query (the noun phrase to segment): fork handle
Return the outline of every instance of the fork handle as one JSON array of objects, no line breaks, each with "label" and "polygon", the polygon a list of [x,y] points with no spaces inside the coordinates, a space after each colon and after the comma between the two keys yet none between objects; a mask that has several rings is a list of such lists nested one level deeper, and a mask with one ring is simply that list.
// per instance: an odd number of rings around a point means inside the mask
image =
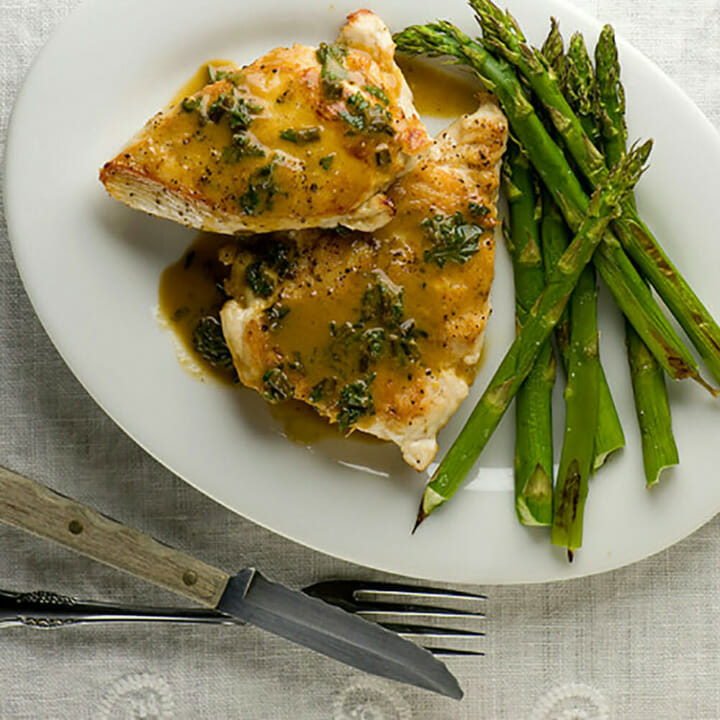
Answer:
[{"label": "fork handle", "polygon": [[60,544],[67,548],[167,589],[207,607],[216,608],[230,576],[226,573],[193,557],[173,549],[146,535],[128,527],[76,501],[69,499],[37,482],[0,466],[0,521],[4,522]]},{"label": "fork handle", "polygon": [[195,623],[233,625],[244,624],[221,613],[203,609],[171,608],[154,608],[81,600],[47,591],[36,591],[25,593],[0,591],[0,628],[14,626],[24,626],[39,629],[56,629],[73,625],[90,623],[143,622]]}]

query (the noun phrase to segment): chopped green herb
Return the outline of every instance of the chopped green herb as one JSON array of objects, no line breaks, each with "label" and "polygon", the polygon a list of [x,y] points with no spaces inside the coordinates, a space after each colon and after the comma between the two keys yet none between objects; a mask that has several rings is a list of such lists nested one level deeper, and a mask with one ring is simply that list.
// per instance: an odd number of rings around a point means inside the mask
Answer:
[{"label": "chopped green herb", "polygon": [[347,54],[347,50],[344,46],[337,44],[333,44],[321,43],[316,52],[316,56],[322,67],[321,72],[321,80],[324,96],[329,99],[339,99],[342,95],[342,81],[346,79],[347,75],[347,71],[343,64],[344,59]]},{"label": "chopped green herb", "polygon": [[379,87],[374,85],[369,84],[362,87],[364,90],[373,95],[382,101],[385,105],[389,105],[389,100],[387,96],[383,90]]},{"label": "chopped green herb", "polygon": [[441,269],[449,261],[463,264],[479,251],[479,240],[484,230],[476,224],[465,223],[461,213],[457,212],[453,217],[437,215],[422,222],[426,238],[431,242],[433,247],[425,251],[424,258],[426,263],[435,262]]},{"label": "chopped green herb", "polygon": [[294,268],[294,262],[291,257],[289,246],[281,242],[266,242],[264,249],[265,262],[274,270],[275,270],[280,278],[285,278],[289,276]]},{"label": "chopped green herb", "polygon": [[248,157],[265,157],[266,154],[264,149],[250,140],[249,136],[243,133],[234,133],[231,145],[223,149],[221,157],[223,161],[230,163],[237,163],[240,159]]},{"label": "chopped green herb", "polygon": [[246,267],[245,276],[246,281],[255,295],[262,297],[270,297],[275,287],[275,278],[284,279],[291,275],[295,267],[295,262],[291,255],[289,246],[281,242],[264,239],[260,248],[255,254],[256,260]]},{"label": "chopped green herb", "polygon": [[[405,317],[402,289],[392,287],[385,283],[378,272],[376,283],[369,286],[363,297],[362,303],[363,307],[360,317],[360,322],[366,325],[372,323],[380,325],[386,332],[387,347],[401,364],[408,360],[413,362],[419,358],[419,351],[417,344],[417,337],[427,337],[427,333],[416,328],[414,319]],[[386,348],[383,337],[383,345],[380,349],[380,353]]]},{"label": "chopped green herb", "polygon": [[388,148],[383,148],[376,151],[375,156],[376,160],[376,164],[380,167],[388,165],[391,161],[391,157],[390,152]]},{"label": "chopped green herb", "polygon": [[227,116],[229,125],[233,132],[241,132],[248,129],[253,120],[253,116],[261,113],[263,109],[260,105],[250,102],[238,94],[236,89],[231,93],[221,93],[210,105],[208,109],[208,117],[211,122],[219,123],[223,117]]},{"label": "chopped green herb", "polygon": [[392,114],[379,103],[372,105],[360,91],[347,99],[347,111],[341,111],[337,114],[354,129],[360,132],[377,133],[385,133],[393,136],[395,131],[392,125]]},{"label": "chopped green herb", "polygon": [[348,107],[352,109],[356,113],[362,114],[370,105],[369,101],[365,98],[361,92],[358,92],[348,98],[347,103]]},{"label": "chopped green herb", "polygon": [[389,111],[385,109],[378,103],[369,107],[366,111],[366,131],[372,133],[383,133],[393,136],[395,131],[391,124],[392,116]]},{"label": "chopped green herb", "polygon": [[280,366],[266,371],[263,376],[263,387],[265,398],[272,402],[278,402],[292,398],[294,393],[294,388]]},{"label": "chopped green herb", "polygon": [[281,131],[279,136],[283,139],[290,142],[298,144],[304,144],[320,140],[321,130],[319,127],[311,127],[299,129],[289,128]]},{"label": "chopped green herb", "polygon": [[363,416],[375,414],[375,410],[370,386],[376,375],[370,374],[363,379],[359,379],[351,383],[346,384],[340,391],[340,396],[336,404],[337,412],[336,419],[341,429],[346,431],[352,425],[356,424]]},{"label": "chopped green herb", "polygon": [[225,78],[229,74],[228,71],[220,70],[215,67],[211,65],[207,66],[208,79],[210,83],[214,83]]},{"label": "chopped green herb", "polygon": [[274,330],[278,328],[283,318],[290,312],[290,308],[287,307],[278,302],[264,309],[263,313],[269,328]]},{"label": "chopped green herb", "polygon": [[182,109],[186,112],[191,112],[199,110],[202,102],[202,96],[197,96],[193,97],[186,97],[182,100],[181,105]]},{"label": "chopped green herb", "polygon": [[337,383],[337,379],[333,377],[326,377],[314,386],[311,390],[309,397],[311,402],[316,403],[324,399],[329,395],[334,393]]},{"label": "chopped green herb", "polygon": [[214,316],[206,316],[199,321],[192,334],[192,341],[195,351],[206,361],[214,367],[225,369],[231,368],[233,364],[232,357],[224,337],[219,320]]},{"label": "chopped green herb", "polygon": [[331,154],[320,159],[319,162],[320,166],[325,170],[329,170],[332,165],[335,155],[334,153]]},{"label": "chopped green herb", "polygon": [[259,168],[252,174],[248,182],[248,189],[239,199],[240,208],[248,215],[254,215],[272,209],[275,196],[279,194],[284,194],[278,188],[274,178],[274,173],[275,163],[271,162]]},{"label": "chopped green herb", "polygon": [[361,132],[365,129],[365,118],[361,115],[356,115],[346,111],[340,111],[338,114],[340,118],[350,125],[355,129]]},{"label": "chopped green herb", "polygon": [[371,359],[375,359],[381,356],[385,348],[387,338],[385,329],[379,328],[371,328],[363,332],[362,337],[362,342],[367,356]]},{"label": "chopped green herb", "polygon": [[330,324],[330,333],[333,338],[330,351],[333,362],[340,364],[346,362],[349,347],[355,348],[357,355],[357,366],[361,373],[367,372],[383,354],[388,353],[404,365],[406,361],[415,362],[419,357],[418,338],[428,336],[425,332],[416,328],[414,319],[405,317],[402,289],[387,284],[380,273],[376,273],[376,280],[368,285],[362,299],[362,307],[356,323],[346,322],[339,326],[334,322]]},{"label": "chopped green herb", "polygon": [[414,362],[418,360],[420,356],[419,349],[417,343],[417,338],[428,338],[428,333],[415,327],[415,321],[412,317],[400,324],[398,330],[390,339],[394,352],[395,357],[403,364],[407,361]]},{"label": "chopped green herb", "polygon": [[252,290],[254,294],[260,297],[270,297],[274,288],[274,282],[264,269],[262,261],[256,261],[246,267],[245,276],[246,281]]},{"label": "chopped green herb", "polygon": [[360,319],[363,322],[374,320],[385,326],[394,325],[402,321],[404,314],[403,292],[401,288],[392,286],[385,282],[382,272],[375,272],[376,280],[367,287],[362,299],[362,308]]},{"label": "chopped green herb", "polygon": [[490,209],[484,205],[481,205],[475,202],[471,201],[468,206],[470,214],[475,217],[484,217],[490,213]]},{"label": "chopped green herb", "polygon": [[207,66],[208,79],[209,83],[214,83],[219,81],[225,79],[237,86],[242,78],[242,73],[232,70],[221,70],[211,65]]},{"label": "chopped green herb", "polygon": [[288,368],[303,375],[307,373],[303,362],[302,361],[301,355],[298,351],[294,351],[293,355],[293,359],[288,362]]}]

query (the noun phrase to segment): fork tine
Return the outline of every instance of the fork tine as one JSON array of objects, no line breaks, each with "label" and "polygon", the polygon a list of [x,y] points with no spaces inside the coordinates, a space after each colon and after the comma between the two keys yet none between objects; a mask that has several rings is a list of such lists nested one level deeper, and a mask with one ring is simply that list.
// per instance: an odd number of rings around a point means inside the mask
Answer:
[{"label": "fork tine", "polygon": [[477,613],[470,613],[445,609],[441,609],[430,607],[389,605],[386,607],[377,606],[357,609],[356,614],[369,618],[376,618],[388,616],[399,616],[416,619],[423,618],[446,620],[454,619],[455,620],[484,619],[485,615]]},{"label": "fork tine", "polygon": [[397,583],[377,582],[367,582],[351,580],[321,581],[303,589],[310,595],[341,597],[347,600],[357,599],[355,593],[398,594],[405,596],[421,596],[431,598],[457,599],[462,598],[482,600],[488,599],[485,595],[463,591],[451,590]]},{"label": "fork tine", "polygon": [[[467,592],[391,583],[352,581],[325,581],[304,588],[304,592],[341,606],[347,610],[355,611],[366,608],[393,608],[397,611],[407,612],[418,611],[441,611],[437,605],[427,605],[415,602],[421,599],[456,601],[460,600],[471,601],[476,604],[486,600],[486,596]],[[481,610],[467,610],[462,613],[469,615],[483,615]],[[373,596],[379,600],[372,600]],[[397,601],[393,602],[394,597]]]},{"label": "fork tine", "polygon": [[484,637],[487,633],[480,631],[466,630],[464,629],[446,628],[435,626],[412,625],[388,622],[389,623],[378,623],[389,629],[398,633],[403,633],[407,635],[449,637],[454,637],[458,639],[476,639],[480,637]]},{"label": "fork tine", "polygon": [[386,584],[379,583],[358,587],[354,591],[355,598],[360,600],[366,595],[373,595],[379,597],[388,596],[386,597],[397,596],[412,598],[443,599],[454,600],[461,599],[484,600],[488,598],[484,595],[471,593],[460,591],[410,586],[395,584]]},{"label": "fork tine", "polygon": [[452,649],[443,649],[428,647],[426,647],[427,650],[436,656],[485,656],[485,653],[480,651]]},{"label": "fork tine", "polygon": [[[436,655],[459,656],[482,656],[486,654],[474,648],[485,634],[481,630],[452,627],[446,623],[453,622],[457,625],[472,623],[472,627],[477,627],[475,623],[485,619],[485,613],[480,609],[487,597],[483,595],[469,592],[393,583],[341,580],[320,582],[304,588],[304,592],[375,622],[407,639],[415,642]],[[444,607],[430,602],[443,602],[447,605],[454,603],[456,607]],[[457,604],[472,605],[472,609],[458,609]],[[462,643],[470,644],[463,648]],[[456,645],[449,648],[443,645]]]},{"label": "fork tine", "polygon": [[[379,623],[384,627],[395,632],[402,637],[415,642],[436,655],[477,656],[484,656],[484,652],[475,649],[480,638],[485,636],[485,633],[480,632],[457,630],[450,628],[437,628],[426,626],[416,626],[400,625],[392,623]],[[457,647],[454,643],[463,643],[467,643],[469,647]]]}]

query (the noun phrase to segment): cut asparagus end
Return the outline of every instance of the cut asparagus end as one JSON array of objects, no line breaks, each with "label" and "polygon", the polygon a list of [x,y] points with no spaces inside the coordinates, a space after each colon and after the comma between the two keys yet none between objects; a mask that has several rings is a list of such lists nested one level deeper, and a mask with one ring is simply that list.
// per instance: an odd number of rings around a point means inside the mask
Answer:
[{"label": "cut asparagus end", "polygon": [[516,499],[516,513],[520,522],[524,525],[531,526],[549,526],[552,522],[552,475],[544,468],[539,463],[523,486],[522,491]]}]

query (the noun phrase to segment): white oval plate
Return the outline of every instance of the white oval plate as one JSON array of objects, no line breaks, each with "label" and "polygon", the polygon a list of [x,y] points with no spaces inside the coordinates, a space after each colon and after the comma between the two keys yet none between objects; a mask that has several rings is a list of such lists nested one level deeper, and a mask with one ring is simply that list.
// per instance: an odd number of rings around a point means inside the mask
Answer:
[{"label": "white oval plate", "polygon": [[[131,210],[110,199],[97,179],[98,170],[206,59],[223,56],[245,64],[276,45],[331,39],[358,1],[286,0],[240,3],[235,0],[125,0],[92,0],[81,7],[60,27],[36,61],[17,101],[7,142],[6,211],[15,258],[37,314],[71,369],[104,410],[153,456],[188,482],[238,513],[303,544],[356,563],[415,577],[466,583],[501,583],[543,581],[596,573],[638,560],[683,538],[713,516],[720,507],[720,483],[716,479],[718,408],[701,388],[687,383],[670,389],[681,462],[653,492],[645,490],[621,325],[609,302],[602,316],[603,358],[627,433],[628,447],[592,480],[586,515],[584,547],[570,566],[563,551],[550,546],[546,532],[523,528],[515,521],[511,491],[513,418],[510,412],[472,472],[477,478],[411,537],[410,531],[425,478],[404,467],[394,446],[328,439],[308,448],[287,441],[258,395],[194,379],[179,365],[172,340],[155,318],[160,271],[181,255],[194,233]],[[657,145],[638,193],[641,210],[710,309],[720,315],[720,244],[716,241],[720,220],[720,137],[689,99],[636,50],[621,45],[631,138],[653,136]],[[471,396],[441,436],[441,454],[448,447],[512,338],[512,282],[506,254],[499,248],[486,362]],[[376,1],[374,8],[394,30],[443,15],[474,33],[472,15],[462,0]],[[543,40],[550,14],[559,18],[566,35],[580,28],[593,43],[599,24],[555,0],[513,0],[511,7],[534,43]]]}]

